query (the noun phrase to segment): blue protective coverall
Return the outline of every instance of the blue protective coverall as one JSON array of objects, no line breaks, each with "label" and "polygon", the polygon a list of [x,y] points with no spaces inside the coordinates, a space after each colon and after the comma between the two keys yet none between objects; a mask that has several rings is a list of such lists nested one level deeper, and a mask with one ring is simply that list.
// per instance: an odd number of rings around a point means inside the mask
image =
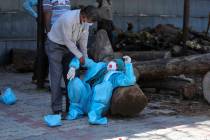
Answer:
[{"label": "blue protective coverall", "polygon": [[[70,81],[69,80],[68,89],[68,94],[70,101],[70,106],[68,116],[67,118],[70,120],[74,120],[81,117],[86,114],[88,114],[89,122],[91,124],[107,124],[108,121],[106,117],[103,116],[109,108],[112,95],[114,89],[121,86],[130,86],[135,84],[136,80],[136,78],[134,74],[133,69],[132,63],[125,64],[125,68],[124,71],[107,71],[106,68],[107,64],[102,62],[97,63],[90,59],[86,59],[86,63],[84,66],[88,69],[82,80],[78,78],[77,77]],[[75,67],[77,70],[79,67],[79,60],[75,59],[73,59],[70,64],[70,67]],[[92,80],[94,82],[90,82],[94,77],[97,77],[97,74],[99,77],[94,79],[96,79],[97,80]],[[103,71],[102,74],[101,73],[100,75],[101,71]]]},{"label": "blue protective coverall", "polygon": [[32,8],[35,6],[37,6],[38,2],[38,0],[25,0],[24,4],[23,2],[23,7],[29,14],[35,18],[37,18],[38,17],[37,12]]}]

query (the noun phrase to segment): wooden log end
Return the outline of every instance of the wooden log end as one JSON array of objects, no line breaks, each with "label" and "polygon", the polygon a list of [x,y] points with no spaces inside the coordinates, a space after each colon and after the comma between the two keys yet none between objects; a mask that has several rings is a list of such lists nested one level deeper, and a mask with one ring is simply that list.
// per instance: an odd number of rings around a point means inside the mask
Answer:
[{"label": "wooden log end", "polygon": [[208,72],[204,77],[202,82],[203,92],[204,97],[206,101],[210,104],[210,72]]},{"label": "wooden log end", "polygon": [[195,96],[197,91],[197,87],[196,84],[190,84],[185,86],[184,86],[179,90],[181,90],[180,93],[182,93],[183,97],[186,99],[193,99]]},{"label": "wooden log end", "polygon": [[113,96],[112,95],[111,106],[111,115],[117,115],[121,116],[128,117],[134,116],[140,113],[146,106],[148,102],[147,98],[144,94],[142,90],[140,89],[138,85],[134,85],[136,86],[124,87],[122,87],[115,90]]}]

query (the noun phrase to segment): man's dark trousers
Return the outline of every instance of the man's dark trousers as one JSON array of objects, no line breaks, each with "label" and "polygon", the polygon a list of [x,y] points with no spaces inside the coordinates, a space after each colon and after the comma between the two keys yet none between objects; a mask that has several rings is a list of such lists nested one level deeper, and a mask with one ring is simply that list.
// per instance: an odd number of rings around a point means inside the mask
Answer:
[{"label": "man's dark trousers", "polygon": [[[64,75],[64,80],[66,76],[68,71],[68,67],[66,67],[74,56],[68,49],[66,46],[62,45],[60,45],[49,40],[47,40],[46,43],[46,52],[49,60],[49,64],[50,82],[52,96],[51,99],[51,104],[52,110],[53,112],[62,111],[62,92],[60,87],[61,83],[62,75]],[[63,57],[67,55],[68,55],[68,64],[66,59],[65,61],[66,62],[64,65]],[[68,83],[67,78],[65,81],[66,85]],[[65,66],[65,70],[64,68]],[[65,71],[65,75],[64,73]],[[67,104],[69,104],[68,102]]]}]

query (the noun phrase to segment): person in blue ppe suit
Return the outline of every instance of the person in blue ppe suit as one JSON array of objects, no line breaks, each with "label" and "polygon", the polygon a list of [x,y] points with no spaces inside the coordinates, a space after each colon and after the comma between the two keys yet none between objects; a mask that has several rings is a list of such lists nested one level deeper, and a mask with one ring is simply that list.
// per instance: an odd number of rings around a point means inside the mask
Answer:
[{"label": "person in blue ppe suit", "polygon": [[134,74],[133,67],[131,62],[131,58],[128,56],[124,56],[124,61],[121,59],[117,59],[112,61],[108,63],[102,62],[97,63],[90,59],[86,58],[85,63],[83,67],[87,67],[87,70],[82,80],[78,77],[74,78],[75,76],[75,72],[79,67],[79,60],[73,59],[70,64],[70,68],[67,77],[70,80],[68,86],[68,95],[70,99],[70,107],[67,119],[70,120],[74,120],[79,118],[88,113],[89,123],[92,124],[107,124],[108,120],[104,115],[109,108],[112,95],[114,89],[118,87],[125,86],[130,86],[135,84],[136,78]]}]

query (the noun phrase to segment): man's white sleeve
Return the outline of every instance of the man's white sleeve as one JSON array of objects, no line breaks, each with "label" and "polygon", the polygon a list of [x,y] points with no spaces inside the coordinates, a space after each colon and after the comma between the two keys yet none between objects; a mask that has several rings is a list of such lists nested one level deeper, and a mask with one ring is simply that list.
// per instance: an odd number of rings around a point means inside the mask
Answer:
[{"label": "man's white sleeve", "polygon": [[78,58],[81,58],[83,56],[79,49],[77,48],[76,43],[75,43],[71,40],[72,36],[72,28],[71,23],[68,22],[68,20],[65,20],[63,24],[63,29],[62,27],[63,34],[64,42],[66,46],[70,51],[71,52]]},{"label": "man's white sleeve", "polygon": [[83,56],[88,58],[87,47],[89,32],[89,28],[86,28],[88,29],[84,30],[79,40],[79,44],[81,52],[82,52]]}]

